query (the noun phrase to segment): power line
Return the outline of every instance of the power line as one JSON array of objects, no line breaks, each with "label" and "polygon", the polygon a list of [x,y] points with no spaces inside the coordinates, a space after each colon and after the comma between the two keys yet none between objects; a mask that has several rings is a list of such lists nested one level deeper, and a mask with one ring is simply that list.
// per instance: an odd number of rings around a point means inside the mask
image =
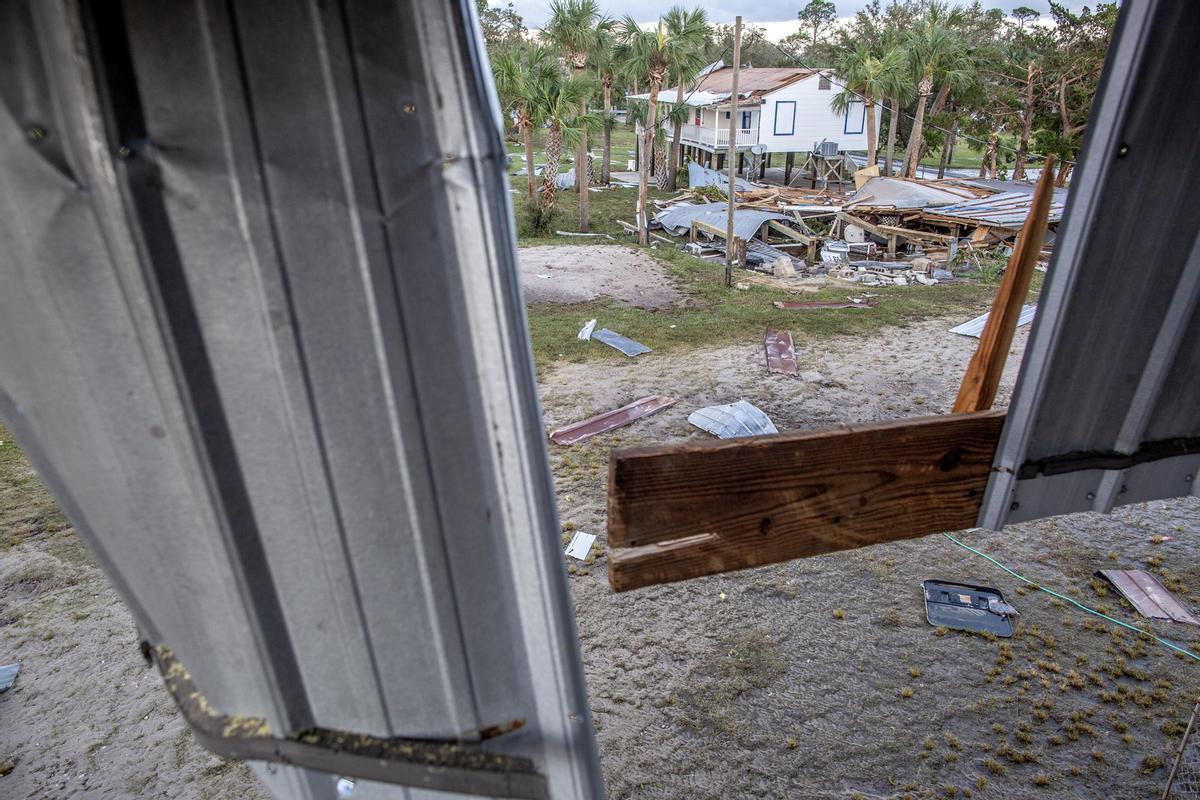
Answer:
[{"label": "power line", "polygon": [[[782,46],[767,39],[760,33],[754,31],[753,35],[758,37],[803,68],[819,73],[823,71],[807,64],[798,56],[785,50]],[[987,146],[988,141],[957,131],[952,131],[932,123],[922,121],[923,126],[938,130],[948,135],[958,136],[966,140]],[[830,83],[851,94],[863,100],[864,104],[868,102],[868,98],[828,77]],[[1019,155],[1019,150],[1003,144],[997,139],[996,146],[998,150],[1003,150]],[[1045,161],[1047,155],[1026,151],[1026,157],[1035,160]],[[897,111],[902,115],[915,122],[917,117],[901,109],[889,108],[893,114]],[[1075,165],[1074,161],[1065,158],[1059,160],[1063,163]]]}]

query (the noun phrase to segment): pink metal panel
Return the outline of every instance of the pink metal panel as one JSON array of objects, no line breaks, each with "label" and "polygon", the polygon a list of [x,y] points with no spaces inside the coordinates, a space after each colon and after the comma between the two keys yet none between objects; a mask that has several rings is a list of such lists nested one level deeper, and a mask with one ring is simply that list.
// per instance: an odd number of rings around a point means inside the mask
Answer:
[{"label": "pink metal panel", "polygon": [[570,445],[622,426],[627,425],[638,419],[655,413],[675,403],[673,398],[662,396],[648,396],[620,408],[600,414],[553,431],[550,435],[551,440],[560,445]]},{"label": "pink metal panel", "polygon": [[1178,600],[1150,573],[1139,570],[1100,570],[1097,574],[1110,581],[1125,598],[1129,600],[1142,615],[1150,618],[1171,620],[1200,626],[1200,620]]},{"label": "pink metal panel", "polygon": [[764,333],[764,342],[768,372],[794,376],[798,376],[798,369],[795,358],[793,340],[790,332],[777,330],[767,326]]}]

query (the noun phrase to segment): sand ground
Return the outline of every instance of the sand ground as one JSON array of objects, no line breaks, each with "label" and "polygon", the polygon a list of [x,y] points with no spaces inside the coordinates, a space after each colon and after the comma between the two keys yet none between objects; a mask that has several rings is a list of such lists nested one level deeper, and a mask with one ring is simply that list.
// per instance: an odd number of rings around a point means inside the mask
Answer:
[{"label": "sand ground", "polygon": [[[1157,797],[1200,685],[1200,665],[1027,587],[940,536],[931,537],[616,595],[608,589],[604,560],[569,565],[589,694],[610,798]],[[152,669],[141,660],[131,618],[5,433],[0,456],[7,469],[0,496],[0,663],[17,658],[24,667],[15,687],[0,700],[0,797],[94,797],[259,798],[265,795],[244,766],[209,755],[194,743]],[[677,404],[658,415],[577,446],[551,449],[563,526],[604,534],[607,452],[613,447],[708,436],[686,424],[687,413],[703,405],[746,399],[764,409],[782,431],[946,412],[975,341],[946,332],[962,319],[934,319],[866,337],[843,337],[799,347],[800,369],[821,373],[818,381],[766,375],[760,344],[647,354],[630,361],[557,365],[543,372],[541,387],[547,430],[649,394],[670,394]],[[963,537],[1031,578],[1130,622],[1141,622],[1129,605],[1090,577],[1100,567],[1150,568],[1185,602],[1200,606],[1200,500],[1189,498],[1123,508],[1110,516],[1084,514],[1015,526],[1000,533],[966,532]],[[523,270],[552,271],[583,300],[601,293],[635,304],[681,303],[683,294],[633,257],[597,272],[597,259],[620,248],[580,248],[585,253],[522,251]],[[1007,642],[933,629],[924,621],[919,582],[931,577],[998,587],[1022,611],[1017,636]],[[1177,624],[1155,623],[1157,633],[1198,648],[1200,632]],[[1000,402],[1006,404],[1016,372],[1015,358],[1005,376]],[[539,295],[533,299],[573,302],[565,296]],[[527,287],[552,282],[526,276]]]}]

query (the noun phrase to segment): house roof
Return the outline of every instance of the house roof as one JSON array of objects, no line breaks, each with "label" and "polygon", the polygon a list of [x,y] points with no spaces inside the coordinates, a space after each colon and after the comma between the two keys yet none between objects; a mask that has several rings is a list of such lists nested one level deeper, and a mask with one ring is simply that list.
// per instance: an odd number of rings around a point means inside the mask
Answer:
[{"label": "house roof", "polygon": [[[760,96],[777,90],[791,84],[817,74],[818,70],[790,67],[782,68],[744,68],[739,72],[738,91],[740,96],[751,95]],[[732,66],[713,71],[701,79],[698,89],[714,94],[729,94],[732,89]]]},{"label": "house roof", "polygon": [[[739,104],[761,100],[762,96],[819,73],[821,70],[794,68],[750,68],[740,69],[738,86]],[[683,102],[690,106],[709,106],[721,104],[730,98],[732,87],[732,67],[724,67],[712,71],[701,78],[696,86],[689,90],[685,90]],[[673,87],[660,90],[657,98],[659,102],[676,103],[676,91]],[[647,99],[648,93],[629,95],[633,99]]]}]

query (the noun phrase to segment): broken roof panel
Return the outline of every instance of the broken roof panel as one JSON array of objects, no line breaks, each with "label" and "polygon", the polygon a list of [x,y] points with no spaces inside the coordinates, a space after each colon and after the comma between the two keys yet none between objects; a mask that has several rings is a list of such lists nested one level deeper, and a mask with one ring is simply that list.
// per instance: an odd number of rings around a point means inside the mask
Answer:
[{"label": "broken roof panel", "polygon": [[[980,339],[990,312],[986,313],[951,329],[950,332]],[[1018,327],[1028,324],[1035,318],[1037,305],[1023,305],[1017,323]]]},{"label": "broken roof panel", "polygon": [[698,410],[689,415],[688,422],[723,439],[779,433],[767,415],[755,406],[745,401],[738,401],[731,404],[710,406]]},{"label": "broken roof panel", "polygon": [[550,434],[551,440],[560,445],[570,445],[623,426],[667,408],[675,402],[672,398],[664,396],[648,396],[620,408],[599,414],[573,424],[557,429]]},{"label": "broken roof panel", "polygon": [[[725,230],[727,223],[727,203],[694,204],[680,203],[657,214],[654,218],[664,229],[677,234],[689,232],[693,220]],[[790,221],[791,217],[783,214],[753,209],[735,209],[734,232],[736,237],[748,240],[755,236],[765,221],[772,220]]]},{"label": "broken roof panel", "polygon": [[889,207],[899,209],[918,209],[934,206],[960,203],[967,197],[975,197],[963,189],[944,185],[936,186],[923,182],[891,177],[875,177],[866,182],[863,186],[847,199],[844,207],[849,208],[857,205],[876,207]]},{"label": "broken roof panel", "polygon": [[[688,170],[689,188],[695,188],[701,186],[716,186],[728,194],[728,176],[715,170],[703,166],[693,161],[688,163]],[[742,179],[735,177],[734,185],[737,192],[754,190],[753,185]]]},{"label": "broken roof panel", "polygon": [[[972,224],[1015,229],[1019,229],[1024,223],[1032,206],[1032,195],[1019,191],[1010,191],[999,194],[927,209],[926,216],[941,218]],[[1061,195],[1056,193],[1052,202],[1048,219],[1049,224],[1060,222],[1063,215],[1066,197],[1065,192]]]},{"label": "broken roof panel", "polygon": [[1111,582],[1126,599],[1145,617],[1200,625],[1200,620],[1178,600],[1150,573],[1140,570],[1099,570],[1096,574]]}]

